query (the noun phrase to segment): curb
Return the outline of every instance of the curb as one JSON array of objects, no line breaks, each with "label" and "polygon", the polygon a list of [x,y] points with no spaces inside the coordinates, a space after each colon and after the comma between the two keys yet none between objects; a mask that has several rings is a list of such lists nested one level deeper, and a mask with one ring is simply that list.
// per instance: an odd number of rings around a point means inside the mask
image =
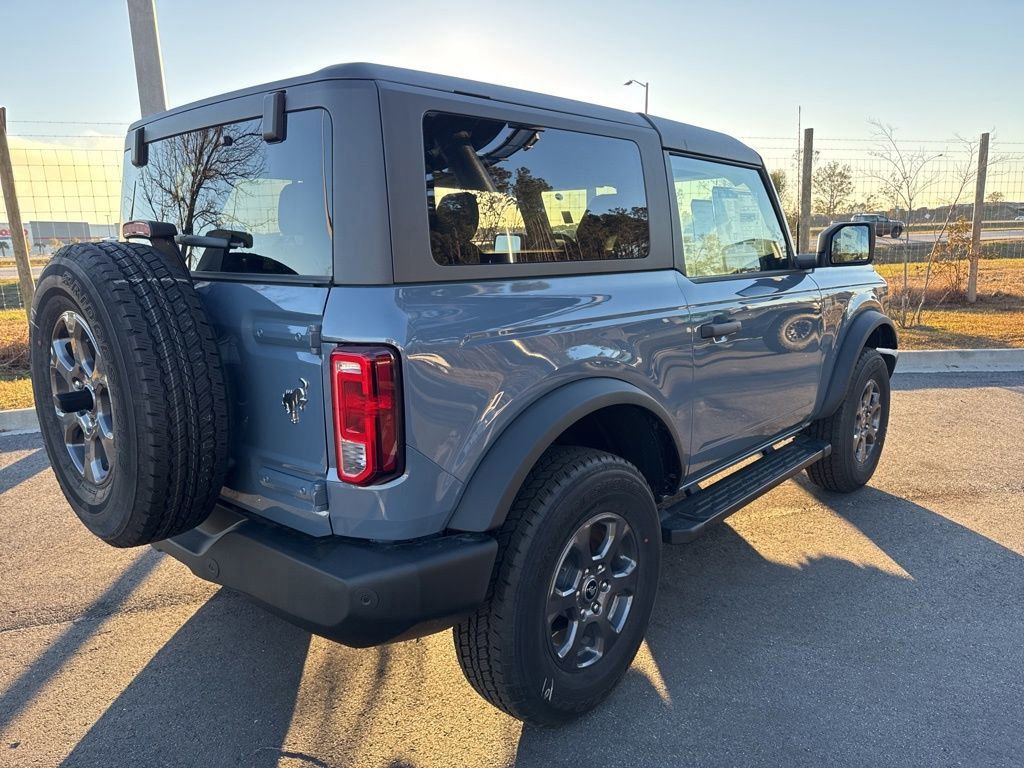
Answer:
[{"label": "curb", "polygon": [[969,349],[967,350],[920,350],[900,352],[895,374],[975,372],[1013,372],[1024,371],[1024,349]]},{"label": "curb", "polygon": [[0,411],[0,435],[21,434],[39,431],[37,416],[34,408],[17,409]]},{"label": "curb", "polygon": [[[1024,372],[1024,349],[974,349],[970,350],[920,350],[900,352],[895,375],[970,372]],[[19,434],[40,431],[34,407],[21,409],[0,411],[0,434]]]}]

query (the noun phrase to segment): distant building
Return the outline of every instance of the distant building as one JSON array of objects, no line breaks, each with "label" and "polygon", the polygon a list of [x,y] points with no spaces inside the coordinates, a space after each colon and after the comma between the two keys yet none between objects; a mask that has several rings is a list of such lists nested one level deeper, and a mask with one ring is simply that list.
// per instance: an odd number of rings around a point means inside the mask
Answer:
[{"label": "distant building", "polygon": [[[47,221],[28,221],[26,231],[30,253],[34,255],[54,250],[57,246],[76,242],[101,240],[107,238],[117,238],[119,229],[117,224],[92,224],[85,222]],[[0,248],[5,256],[10,257],[13,253],[13,244],[8,223],[0,222],[0,242],[6,243],[7,249]]]},{"label": "distant building", "polygon": [[54,240],[58,240],[66,244],[72,242],[89,240],[93,239],[90,230],[90,224],[86,222],[40,221],[28,221],[29,237],[33,243],[39,242],[48,243]]}]

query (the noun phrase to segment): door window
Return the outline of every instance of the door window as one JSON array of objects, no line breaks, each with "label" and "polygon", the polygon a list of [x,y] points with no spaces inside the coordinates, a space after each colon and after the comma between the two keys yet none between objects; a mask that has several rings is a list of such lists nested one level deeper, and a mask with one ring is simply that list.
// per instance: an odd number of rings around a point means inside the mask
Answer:
[{"label": "door window", "polygon": [[790,268],[787,242],[761,175],[754,169],[674,155],[671,160],[674,190],[682,233],[685,270],[688,277],[701,278],[784,270]]}]

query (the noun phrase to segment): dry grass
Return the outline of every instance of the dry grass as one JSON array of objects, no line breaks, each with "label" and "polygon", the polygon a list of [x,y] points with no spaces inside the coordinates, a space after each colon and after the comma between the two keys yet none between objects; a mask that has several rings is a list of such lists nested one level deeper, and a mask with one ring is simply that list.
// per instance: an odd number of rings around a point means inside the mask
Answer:
[{"label": "dry grass", "polygon": [[31,380],[26,376],[17,378],[0,378],[0,410],[16,409],[30,407],[34,404]]},{"label": "dry grass", "polygon": [[28,339],[28,328],[25,312],[21,309],[0,310],[0,410],[29,407],[34,403],[29,376]]},{"label": "dry grass", "polygon": [[23,309],[0,310],[0,376],[8,377],[22,375],[27,375],[29,365],[28,346],[28,328],[26,315]]},{"label": "dry grass", "polygon": [[[942,277],[933,275],[921,324],[911,328],[899,329],[901,348],[915,349],[1001,348],[1024,347],[1024,259],[984,259],[979,263],[978,302],[970,306],[961,299],[950,295]],[[903,266],[898,264],[880,264],[876,268],[887,279],[897,295],[902,284]],[[918,297],[924,284],[925,264],[910,264],[909,269],[909,285]]]}]

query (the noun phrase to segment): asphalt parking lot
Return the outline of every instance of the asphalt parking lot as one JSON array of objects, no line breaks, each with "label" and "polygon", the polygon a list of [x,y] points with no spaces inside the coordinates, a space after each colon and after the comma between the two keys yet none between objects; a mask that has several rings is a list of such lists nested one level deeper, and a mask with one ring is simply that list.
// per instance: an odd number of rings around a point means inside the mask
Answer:
[{"label": "asphalt parking lot", "polygon": [[690,546],[666,548],[659,600],[646,643],[624,683],[602,708],[570,727],[552,732],[524,726],[485,705],[462,680],[446,634],[378,649],[352,650],[313,637],[256,608],[240,596],[199,581],[181,565],[151,550],[114,550],[89,537],[67,507],[48,468],[38,435],[0,437],[0,766],[264,766],[905,765],[1021,766],[1024,753],[1024,373],[898,376],[887,452],[871,487],[849,496],[824,495],[802,480],[787,483]]}]

